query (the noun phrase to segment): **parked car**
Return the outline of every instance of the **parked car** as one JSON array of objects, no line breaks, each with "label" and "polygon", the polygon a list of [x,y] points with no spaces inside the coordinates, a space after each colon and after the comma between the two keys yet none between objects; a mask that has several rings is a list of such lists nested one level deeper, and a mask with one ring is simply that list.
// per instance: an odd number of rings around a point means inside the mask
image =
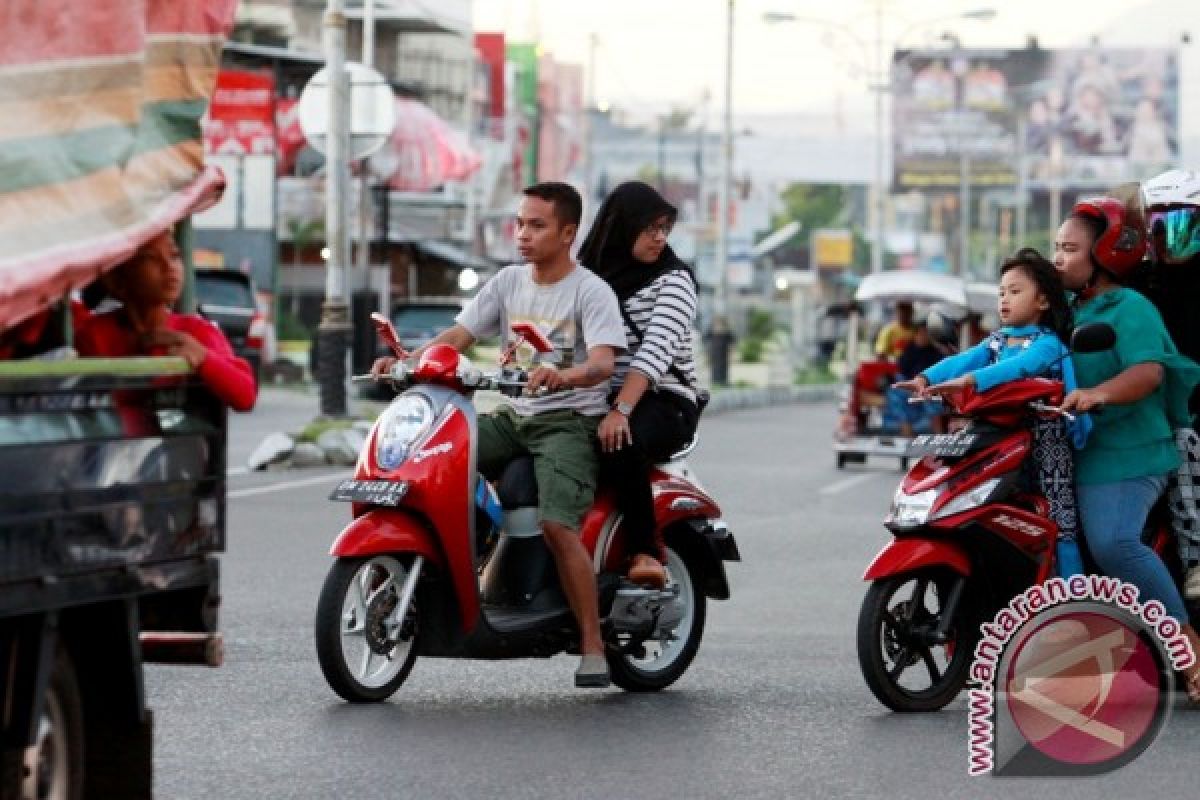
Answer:
[{"label": "parked car", "polygon": [[[441,332],[453,326],[464,305],[463,299],[451,297],[427,297],[417,300],[403,301],[393,306],[391,320],[404,347],[410,351],[428,344]],[[383,382],[364,385],[362,396],[372,399],[389,401],[396,393]],[[392,355],[382,344],[376,352],[376,357]]]},{"label": "parked car", "polygon": [[249,276],[239,271],[226,269],[196,268],[195,273],[195,285],[197,309],[200,314],[213,322],[223,331],[236,354],[249,362],[257,375],[260,373],[263,356],[264,339],[266,334],[266,318],[259,308],[253,284]]}]

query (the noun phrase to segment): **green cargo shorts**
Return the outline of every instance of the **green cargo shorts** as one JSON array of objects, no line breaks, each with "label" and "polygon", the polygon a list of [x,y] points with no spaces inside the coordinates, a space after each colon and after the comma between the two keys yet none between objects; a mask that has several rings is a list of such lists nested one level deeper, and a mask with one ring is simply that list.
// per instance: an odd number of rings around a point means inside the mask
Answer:
[{"label": "green cargo shorts", "polygon": [[491,413],[480,415],[478,422],[478,468],[489,479],[497,479],[508,463],[523,455],[532,455],[538,488],[539,521],[556,522],[578,531],[583,518],[592,503],[596,489],[598,465],[595,441],[600,418],[587,416],[568,410],[544,412],[529,416],[520,416],[509,407],[502,407]]}]

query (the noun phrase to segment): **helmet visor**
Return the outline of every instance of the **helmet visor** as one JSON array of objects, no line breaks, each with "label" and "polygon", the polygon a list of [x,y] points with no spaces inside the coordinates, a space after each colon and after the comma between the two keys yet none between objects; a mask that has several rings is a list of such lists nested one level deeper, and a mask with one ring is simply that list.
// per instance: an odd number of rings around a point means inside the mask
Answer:
[{"label": "helmet visor", "polygon": [[1151,211],[1148,220],[1155,260],[1163,263],[1176,264],[1185,262],[1200,254],[1200,208],[1193,206],[1177,207]]}]

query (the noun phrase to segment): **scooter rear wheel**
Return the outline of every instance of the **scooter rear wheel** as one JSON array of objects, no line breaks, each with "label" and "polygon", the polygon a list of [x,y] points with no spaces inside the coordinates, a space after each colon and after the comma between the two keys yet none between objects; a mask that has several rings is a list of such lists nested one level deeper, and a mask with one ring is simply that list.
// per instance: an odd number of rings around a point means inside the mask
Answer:
[{"label": "scooter rear wheel", "polygon": [[401,619],[397,607],[402,586],[410,568],[393,556],[382,555],[369,558],[339,559],[331,566],[318,601],[315,628],[318,661],[329,686],[344,699],[351,702],[377,702],[387,699],[404,683],[414,665],[418,651],[415,600]]},{"label": "scooter rear wheel", "polygon": [[683,617],[673,632],[676,638],[669,641],[647,640],[641,647],[641,653],[620,652],[610,647],[606,654],[613,683],[626,691],[643,692],[659,691],[671,685],[683,675],[696,655],[702,638],[706,615],[706,597],[701,588],[702,575],[692,561],[683,557],[676,549],[668,544],[666,566],[668,574],[668,584],[678,584],[680,592],[679,600],[683,605]]},{"label": "scooter rear wheel", "polygon": [[941,569],[927,569],[877,580],[871,584],[864,599],[858,620],[857,649],[860,667],[866,683],[878,700],[891,710],[903,712],[937,711],[952,701],[964,686],[979,631],[970,614],[968,599],[964,596],[955,612],[948,630],[948,642],[933,644],[927,635],[942,622],[945,601],[956,578],[954,573]]}]

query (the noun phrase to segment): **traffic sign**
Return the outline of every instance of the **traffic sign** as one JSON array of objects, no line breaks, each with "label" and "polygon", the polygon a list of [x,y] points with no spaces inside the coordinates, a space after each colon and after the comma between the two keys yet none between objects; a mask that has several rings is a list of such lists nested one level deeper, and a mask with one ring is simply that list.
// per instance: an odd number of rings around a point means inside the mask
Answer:
[{"label": "traffic sign", "polygon": [[[396,120],[396,108],[395,97],[386,79],[374,69],[357,63],[346,62],[345,68],[349,89],[349,146],[347,155],[350,160],[362,159],[377,151],[391,136]],[[329,124],[329,75],[327,67],[317,72],[305,87],[299,99],[298,114],[301,127],[310,145],[322,153],[326,153],[326,140]]]}]

